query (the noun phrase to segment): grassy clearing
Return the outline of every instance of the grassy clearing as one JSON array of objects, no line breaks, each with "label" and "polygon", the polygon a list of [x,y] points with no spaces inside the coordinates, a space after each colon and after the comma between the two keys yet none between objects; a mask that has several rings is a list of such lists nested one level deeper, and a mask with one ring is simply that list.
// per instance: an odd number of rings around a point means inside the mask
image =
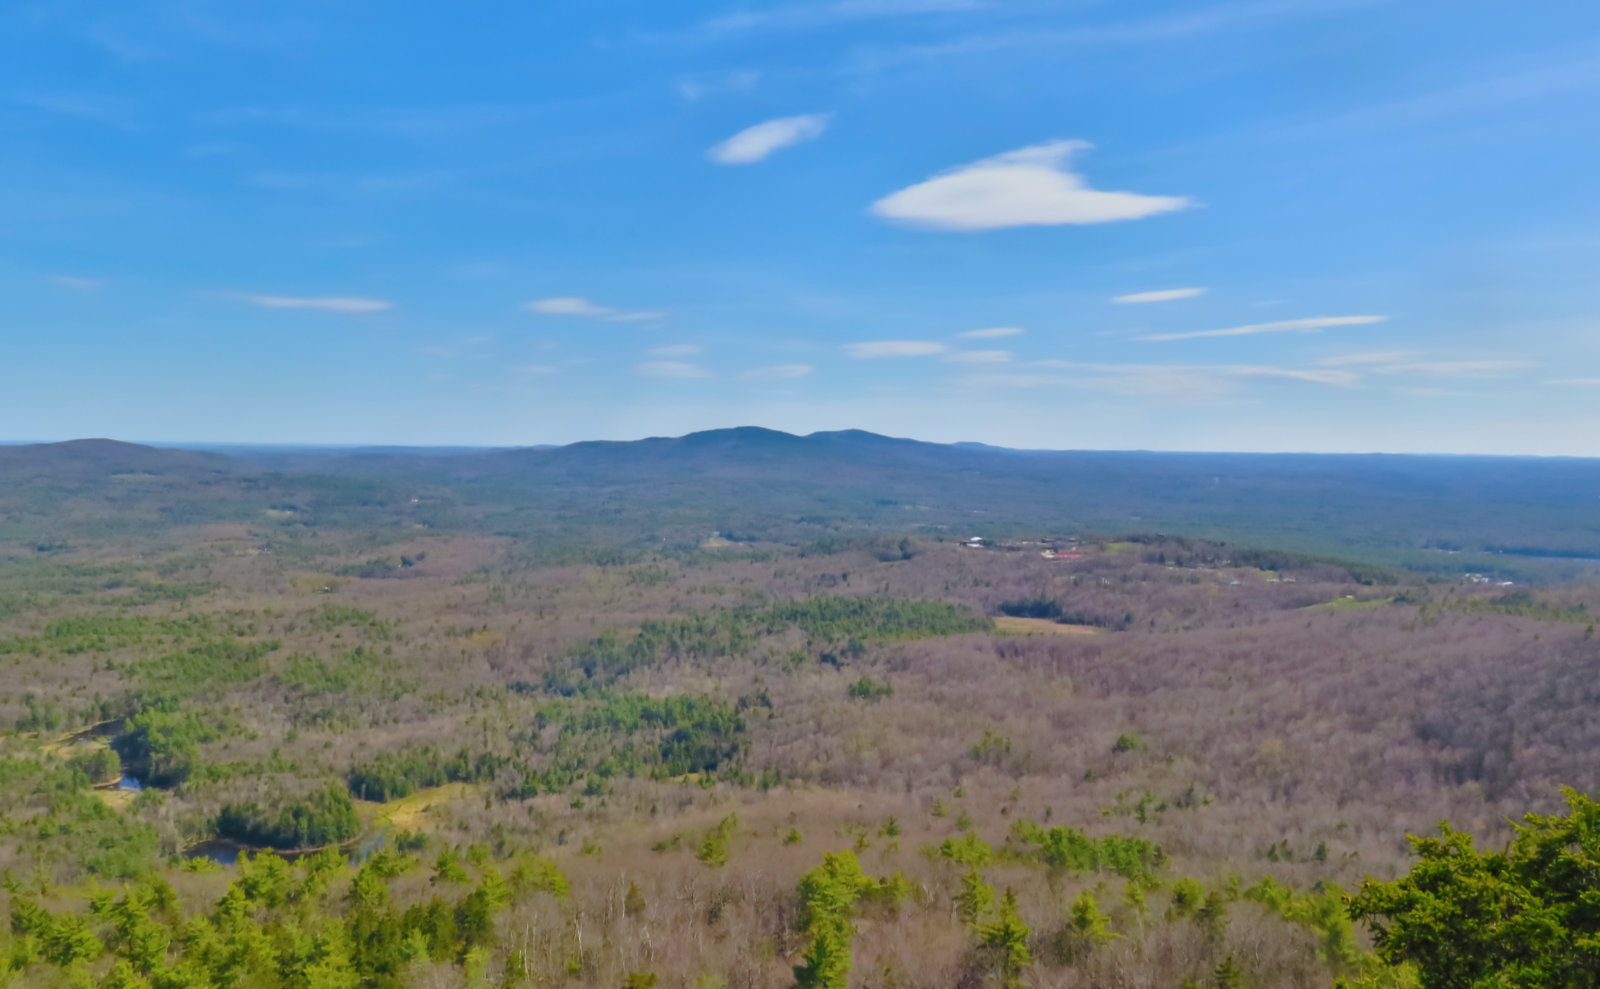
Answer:
[{"label": "grassy clearing", "polygon": [[417,832],[430,830],[434,824],[429,818],[430,812],[464,798],[477,788],[474,784],[456,782],[422,790],[378,805],[375,822],[405,831]]},{"label": "grassy clearing", "polygon": [[1101,634],[1104,630],[1093,626],[1077,624],[1063,624],[1049,619],[1003,616],[993,618],[996,634],[1013,635],[1047,635],[1080,636]]}]

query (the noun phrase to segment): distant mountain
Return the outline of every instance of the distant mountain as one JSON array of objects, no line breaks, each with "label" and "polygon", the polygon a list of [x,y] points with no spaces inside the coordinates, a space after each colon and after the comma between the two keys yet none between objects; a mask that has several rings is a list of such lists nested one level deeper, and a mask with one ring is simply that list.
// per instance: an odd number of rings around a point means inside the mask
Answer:
[{"label": "distant mountain", "polygon": [[101,476],[142,473],[153,474],[221,474],[229,472],[233,465],[230,459],[220,454],[155,447],[100,438],[51,443],[0,446],[0,478],[15,481],[24,477],[75,479],[88,479]]},{"label": "distant mountain", "polygon": [[1439,569],[1512,569],[1507,557],[1569,559],[1572,567],[1600,568],[1600,460],[1487,457],[1057,451],[1019,451],[976,443],[936,444],[849,430],[796,435],[757,426],[622,442],[593,441],[546,449],[354,448],[346,450],[230,447],[232,455],[95,440],[0,448],[0,543],[8,525],[25,540],[66,525],[168,525],[227,519],[262,524],[267,517],[304,532],[322,525],[459,529],[570,547],[589,544],[692,545],[707,534],[798,542],[845,532],[1011,533],[1066,532],[1164,532]]}]

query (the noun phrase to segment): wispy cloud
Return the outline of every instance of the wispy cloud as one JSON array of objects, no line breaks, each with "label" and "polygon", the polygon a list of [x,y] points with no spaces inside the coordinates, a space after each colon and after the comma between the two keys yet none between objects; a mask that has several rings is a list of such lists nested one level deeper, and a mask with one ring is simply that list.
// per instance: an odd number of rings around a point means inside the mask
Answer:
[{"label": "wispy cloud", "polygon": [[848,344],[843,347],[849,357],[863,359],[924,356],[941,354],[949,349],[945,344],[932,341],[874,341]]},{"label": "wispy cloud", "polygon": [[650,356],[658,358],[675,358],[691,356],[701,353],[703,349],[700,345],[690,344],[680,344],[676,345],[669,345],[650,348],[647,352]]},{"label": "wispy cloud", "polygon": [[50,282],[60,288],[75,292],[86,293],[98,292],[105,288],[105,282],[101,280],[72,275],[56,274],[49,277]]},{"label": "wispy cloud", "polygon": [[961,339],[991,339],[1009,337],[1023,334],[1025,332],[1022,328],[1012,327],[992,327],[965,331],[955,335]]},{"label": "wispy cloud", "polygon": [[1114,297],[1111,301],[1118,304],[1134,304],[1155,303],[1193,298],[1204,294],[1208,289],[1197,287],[1151,291],[1129,294]]},{"label": "wispy cloud", "polygon": [[711,374],[709,370],[697,364],[675,361],[650,361],[636,364],[634,370],[639,374],[647,377],[684,380],[709,378]]},{"label": "wispy cloud", "polygon": [[759,32],[812,30],[855,21],[977,10],[991,6],[986,0],[825,0],[818,2],[784,4],[759,10],[739,10],[707,19],[685,33],[661,40],[712,42]]},{"label": "wispy cloud", "polygon": [[518,375],[532,377],[555,375],[561,369],[555,365],[541,364],[520,365],[514,370]]},{"label": "wispy cloud", "polygon": [[1543,383],[1547,385],[1579,387],[1600,387],[1600,377],[1578,377],[1576,378],[1546,379]]},{"label": "wispy cloud", "polygon": [[888,220],[923,229],[966,232],[1032,225],[1091,224],[1137,219],[1194,206],[1190,198],[1095,190],[1088,187],[1082,176],[1066,168],[1072,155],[1091,146],[1086,142],[1060,140],[1020,149],[947,171],[885,197],[870,206],[870,213]]},{"label": "wispy cloud", "polygon": [[808,114],[775,119],[755,125],[738,133],[708,150],[707,156],[711,161],[725,165],[750,164],[762,161],[778,150],[820,137],[826,129],[832,114]]},{"label": "wispy cloud", "polygon": [[524,307],[528,311],[543,315],[585,317],[617,322],[634,322],[654,320],[663,317],[662,313],[650,311],[630,311],[597,304],[583,297],[550,297],[527,302]]},{"label": "wispy cloud", "polygon": [[1246,0],[1203,7],[1190,6],[1177,12],[1140,19],[1061,29],[1032,27],[998,32],[968,34],[949,40],[865,49],[855,54],[855,72],[873,72],[904,64],[972,55],[987,55],[1014,50],[1062,48],[1105,48],[1118,45],[1178,44],[1198,36],[1249,27],[1254,24],[1312,14],[1327,9],[1368,6],[1384,0]]},{"label": "wispy cloud", "polygon": [[962,383],[977,388],[1031,388],[1068,387],[1099,390],[1122,396],[1187,402],[1214,401],[1225,397],[1249,380],[1279,380],[1335,387],[1350,387],[1360,382],[1358,373],[1332,368],[1297,368],[1262,365],[1123,364],[1048,360],[1032,362],[1013,372],[982,372],[967,376]]},{"label": "wispy cloud", "polygon": [[288,297],[250,294],[236,296],[242,301],[264,308],[306,310],[348,314],[361,314],[385,311],[393,308],[393,303],[386,300],[358,297]]},{"label": "wispy cloud", "polygon": [[809,376],[815,371],[815,366],[806,364],[782,364],[749,369],[740,373],[739,377],[746,380],[765,381],[793,379]]},{"label": "wispy cloud", "polygon": [[948,362],[968,364],[996,364],[1007,363],[1013,360],[1012,352],[1004,350],[982,350],[980,351],[958,351],[947,354],[940,359]]},{"label": "wispy cloud", "polygon": [[1356,368],[1365,373],[1384,375],[1411,375],[1427,377],[1466,378],[1485,378],[1498,377],[1534,366],[1530,360],[1516,358],[1463,359],[1445,360],[1419,360],[1412,353],[1397,351],[1377,351],[1336,355],[1320,361],[1324,366],[1335,367]]},{"label": "wispy cloud", "polygon": [[683,77],[677,80],[675,87],[680,97],[689,102],[696,102],[709,96],[724,93],[750,91],[760,82],[761,73],[754,70],[738,70],[729,72],[700,74]]},{"label": "wispy cloud", "polygon": [[1360,316],[1318,317],[1245,325],[1215,330],[1141,335],[1134,339],[1145,341],[1170,341],[1203,338],[1229,337],[1288,332],[1312,333],[1327,328],[1370,324],[1384,321],[1389,317],[1381,315],[1362,315]]}]

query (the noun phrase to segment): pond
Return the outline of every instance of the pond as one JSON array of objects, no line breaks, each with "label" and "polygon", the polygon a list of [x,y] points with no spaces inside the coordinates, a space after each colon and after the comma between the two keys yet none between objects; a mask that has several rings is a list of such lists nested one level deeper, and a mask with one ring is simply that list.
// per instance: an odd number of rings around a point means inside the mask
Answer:
[{"label": "pond", "polygon": [[[254,847],[226,839],[216,838],[196,843],[183,851],[183,856],[189,859],[206,858],[225,866],[235,865],[240,855],[269,851],[288,861],[293,862],[322,850],[314,849],[280,850]],[[389,833],[385,830],[375,830],[337,847],[346,857],[351,865],[358,866],[386,846]]]}]

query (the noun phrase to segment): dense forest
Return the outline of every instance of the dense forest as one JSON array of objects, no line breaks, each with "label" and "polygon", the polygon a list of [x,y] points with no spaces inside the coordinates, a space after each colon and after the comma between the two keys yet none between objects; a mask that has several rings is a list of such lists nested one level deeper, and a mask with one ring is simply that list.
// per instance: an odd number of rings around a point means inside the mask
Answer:
[{"label": "dense forest", "polygon": [[[696,488],[671,464],[684,447],[440,455],[278,453],[253,460],[107,444],[0,452],[0,911],[0,986],[172,987],[846,986],[1525,987],[1593,985],[1600,972],[1600,808],[1600,747],[1596,587],[1582,579],[1580,516],[1561,490],[1489,531],[1485,496],[1457,501],[1442,481],[1390,516],[1348,526],[1372,502],[1328,497],[1368,489],[1322,478],[1320,517],[1263,516],[1262,531],[1319,538],[1236,538],[1228,514],[1191,502],[1192,524],[1110,528],[1079,485],[1046,508],[1048,483],[980,518],[970,508],[988,481],[930,488],[919,512],[892,493],[921,477],[902,462],[877,506],[830,489],[788,490],[787,478],[868,439],[788,438],[770,465],[716,448],[688,451],[717,484]],[[659,502],[616,489],[578,510],[575,492],[625,469],[662,487]],[[1411,511],[1430,512],[1440,541],[1476,531],[1470,547],[1387,540]],[[1554,568],[1481,567],[1515,536]],[[1501,479],[1503,497],[1550,477]]]}]

